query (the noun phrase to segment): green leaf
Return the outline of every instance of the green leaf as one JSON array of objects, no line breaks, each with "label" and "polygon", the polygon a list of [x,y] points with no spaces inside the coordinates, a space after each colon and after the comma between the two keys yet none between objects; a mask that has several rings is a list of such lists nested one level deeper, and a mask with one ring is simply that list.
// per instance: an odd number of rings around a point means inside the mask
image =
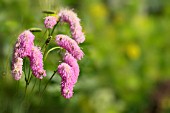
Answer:
[{"label": "green leaf", "polygon": [[44,12],[42,13],[51,14],[56,14],[56,12],[51,10],[45,10],[41,12]]},{"label": "green leaf", "polygon": [[30,28],[29,30],[32,32],[41,32],[43,30],[40,28]]}]

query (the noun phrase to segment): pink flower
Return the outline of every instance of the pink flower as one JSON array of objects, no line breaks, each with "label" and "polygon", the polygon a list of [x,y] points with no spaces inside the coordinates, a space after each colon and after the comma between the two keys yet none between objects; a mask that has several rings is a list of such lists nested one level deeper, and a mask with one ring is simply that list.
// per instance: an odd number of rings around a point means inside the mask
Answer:
[{"label": "pink flower", "polygon": [[75,80],[74,76],[75,78],[74,73],[74,71],[72,69],[69,65],[65,63],[61,63],[58,67],[58,72],[61,78],[62,78],[61,85],[61,92],[63,96],[63,97],[67,98],[71,98],[73,94],[73,89]]},{"label": "pink flower", "polygon": [[79,71],[79,66],[76,59],[70,54],[67,52],[66,52],[63,59],[65,63],[67,63],[71,68],[72,66],[72,68],[74,72],[74,77],[75,75],[74,79],[75,77],[74,85],[76,83],[79,75],[80,69]]},{"label": "pink flower", "polygon": [[83,52],[75,41],[67,36],[68,35],[64,35],[60,34],[61,35],[57,35],[56,38],[56,43],[60,46],[68,51],[72,56],[78,60],[81,60],[83,57],[84,53]]},{"label": "pink flower", "polygon": [[45,17],[45,19],[44,24],[46,28],[50,28],[51,29],[55,26],[57,22],[57,18],[54,16],[49,16]]},{"label": "pink flower", "polygon": [[17,80],[21,79],[22,73],[22,71],[23,59],[19,57],[17,57],[13,59],[12,64],[12,72],[11,70],[13,78],[16,80]]},{"label": "pink flower", "polygon": [[40,50],[39,51],[38,47],[35,47],[34,44],[34,38],[35,36],[28,30],[25,31],[19,35],[18,39],[15,45],[13,56],[12,65],[12,77],[13,75],[14,79],[19,80],[21,78],[22,74],[22,70],[23,60],[22,58],[27,57],[29,57],[30,61],[30,65],[32,69],[32,72],[37,78],[42,79],[44,75],[45,77],[46,75],[46,73],[44,69],[43,68],[43,61],[42,59],[43,57]]},{"label": "pink flower", "polygon": [[72,36],[73,39],[79,44],[79,43],[83,43],[85,39],[84,33],[82,32],[82,28],[80,24],[80,19],[78,18],[76,13],[75,13],[71,10],[64,9],[60,11],[58,15],[59,15],[61,21],[66,22],[70,25],[70,29]]},{"label": "pink flower", "polygon": [[32,47],[34,46],[34,42],[33,44],[34,38],[35,36],[28,30],[25,31],[19,35],[18,39],[15,45],[14,51],[14,55],[22,58],[28,56],[32,55],[31,54]]},{"label": "pink flower", "polygon": [[46,72],[43,68],[43,57],[41,52],[39,48],[35,46],[32,48],[31,56],[29,57],[30,61],[30,65],[32,70],[32,72],[35,76],[36,77],[40,79],[41,79],[46,76]]},{"label": "pink flower", "polygon": [[12,76],[13,76],[15,80],[19,80],[21,78],[22,74],[22,70],[23,60],[22,58],[26,57],[30,57],[31,56],[31,52],[32,48],[34,45],[33,41],[34,39],[34,35],[28,30],[25,31],[19,35],[19,36],[15,45],[12,59]]},{"label": "pink flower", "polygon": [[73,95],[73,85],[66,82],[63,82],[62,80],[61,85],[61,92],[63,96],[63,97],[68,99],[72,97]]}]

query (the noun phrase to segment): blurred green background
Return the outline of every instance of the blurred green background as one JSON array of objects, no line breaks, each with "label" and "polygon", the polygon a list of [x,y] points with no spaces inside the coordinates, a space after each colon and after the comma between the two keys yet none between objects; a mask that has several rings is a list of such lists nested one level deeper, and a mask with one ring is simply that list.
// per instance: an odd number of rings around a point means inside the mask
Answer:
[{"label": "blurred green background", "polygon": [[[0,113],[170,113],[170,36],[170,0],[0,0],[0,59],[1,63],[0,68]],[[10,66],[13,47],[18,36],[21,32],[32,27],[37,27],[41,28],[45,31],[43,23],[43,19],[46,15],[42,13],[42,10],[58,10],[63,7],[74,9],[81,21],[86,37],[86,41],[80,45],[85,54],[84,58],[79,63],[81,71],[78,82],[74,89],[74,97],[68,100],[63,98],[60,93],[60,78],[57,74],[49,84],[43,96],[42,102],[40,103],[41,98],[38,93],[39,85],[39,81],[36,82],[35,90],[31,91],[36,78],[34,78],[28,88],[27,95],[24,99],[24,93],[25,87],[24,76],[18,83],[11,77]],[[45,62],[45,68],[47,71],[47,78],[43,79],[40,88],[43,88],[55,69],[56,69],[60,59],[57,51],[52,51]],[[55,30],[55,34],[61,33],[71,35],[67,24],[59,24]],[[42,34],[38,33],[33,33],[36,37],[35,42],[37,46],[41,46],[44,42],[46,38],[41,38]],[[54,47],[55,45],[54,40],[50,44],[49,48]]]}]

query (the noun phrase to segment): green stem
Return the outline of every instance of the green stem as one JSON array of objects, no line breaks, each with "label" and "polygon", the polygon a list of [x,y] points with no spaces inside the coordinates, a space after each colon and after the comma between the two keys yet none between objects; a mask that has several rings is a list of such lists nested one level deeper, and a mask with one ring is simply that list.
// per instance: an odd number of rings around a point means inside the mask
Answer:
[{"label": "green stem", "polygon": [[48,32],[47,36],[47,40],[45,42],[45,46],[44,55],[46,53],[47,47],[50,42],[50,41],[52,37],[51,35],[50,37],[50,30],[48,28],[47,32],[48,30],[47,34]]},{"label": "green stem", "polygon": [[37,79],[36,79],[32,88],[31,92],[33,92],[33,90],[34,90]]},{"label": "green stem", "polygon": [[30,83],[32,78],[32,74],[31,74],[28,80],[28,83]]},{"label": "green stem", "polygon": [[58,21],[55,26],[53,28],[50,34],[51,37],[53,33],[58,23]]},{"label": "green stem", "polygon": [[30,67],[29,68],[28,79],[28,83],[29,85],[32,75]]},{"label": "green stem", "polygon": [[54,71],[53,75],[52,75],[45,86],[43,90],[43,93],[41,94],[43,94],[45,90],[47,87],[47,86],[54,76],[57,72],[57,71],[58,70]]},{"label": "green stem", "polygon": [[[58,24],[60,20],[61,19],[59,19],[56,24],[53,28],[50,34],[50,30],[48,36],[48,37],[42,47],[42,49],[43,49],[45,45],[45,50],[47,46],[51,40],[53,34],[55,29]],[[44,33],[45,35],[48,30],[47,28],[46,31],[46,32]]]},{"label": "green stem", "polygon": [[45,91],[47,87],[47,86],[54,76],[57,72],[57,71],[56,69],[46,84],[42,92],[40,103],[41,105],[43,94],[44,96]]},{"label": "green stem", "polygon": [[[46,29],[42,37],[42,39],[43,39],[47,31],[47,29]],[[45,43],[44,43],[41,48],[42,51],[45,45]]]},{"label": "green stem", "polygon": [[27,91],[28,84],[28,80],[26,83],[25,89],[24,98],[25,99]]},{"label": "green stem", "polygon": [[26,58],[24,58],[24,71],[25,79],[25,83],[27,81],[26,68]]},{"label": "green stem", "polygon": [[[25,85],[26,83],[25,89],[24,98],[25,98],[27,90],[28,85],[29,85],[27,76],[26,71],[26,58],[24,58],[24,69],[25,81]],[[28,76],[29,76],[29,75],[28,74]]]},{"label": "green stem", "polygon": [[44,61],[45,61],[47,57],[50,52],[56,49],[60,49],[62,47],[54,47],[50,49],[45,53],[44,57]]}]

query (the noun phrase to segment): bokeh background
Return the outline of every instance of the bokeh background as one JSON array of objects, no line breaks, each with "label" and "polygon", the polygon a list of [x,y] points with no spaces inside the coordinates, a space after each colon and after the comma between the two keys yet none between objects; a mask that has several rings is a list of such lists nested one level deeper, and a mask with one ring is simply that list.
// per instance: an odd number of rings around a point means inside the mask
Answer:
[{"label": "bokeh background", "polygon": [[[0,75],[0,113],[82,113],[170,113],[170,0],[0,0]],[[80,45],[85,53],[84,58],[79,63],[81,71],[78,82],[75,87],[73,98],[68,100],[63,98],[60,93],[60,78],[57,74],[49,84],[42,98],[42,103],[39,93],[39,87],[42,89],[56,68],[60,60],[60,58],[57,51],[51,52],[45,62],[45,68],[47,71],[47,78],[37,82],[34,91],[31,90],[36,79],[34,77],[28,88],[25,99],[24,95],[25,86],[24,77],[18,82],[11,77],[10,68],[13,46],[19,34],[26,29],[33,27],[37,27],[41,28],[45,31],[43,20],[46,15],[41,12],[44,10],[53,10],[57,11],[62,7],[73,9],[81,19],[81,23],[86,36],[86,41]],[[56,29],[54,34],[62,33],[70,35],[69,26],[66,24],[59,24]],[[36,37],[35,42],[37,46],[42,46],[46,38],[41,38],[43,33],[33,33]],[[55,45],[54,40],[50,44],[49,48],[54,47]]]}]

